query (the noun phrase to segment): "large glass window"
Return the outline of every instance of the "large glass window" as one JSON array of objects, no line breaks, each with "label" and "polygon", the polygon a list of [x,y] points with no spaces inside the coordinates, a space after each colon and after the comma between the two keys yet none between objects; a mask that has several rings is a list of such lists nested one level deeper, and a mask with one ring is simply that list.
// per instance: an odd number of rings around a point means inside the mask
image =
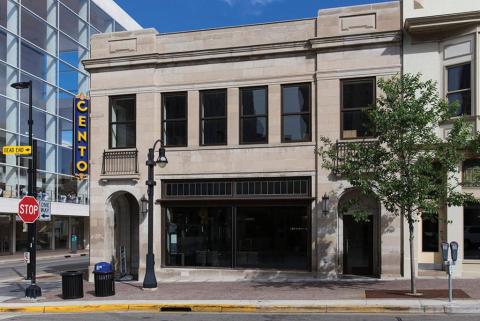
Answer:
[{"label": "large glass window", "polygon": [[58,144],[71,147],[72,145],[73,138],[72,133],[73,127],[73,123],[69,121],[62,118],[58,118],[59,122],[58,129]]},{"label": "large glass window", "polygon": [[18,177],[18,170],[16,167],[4,165],[0,164],[0,197],[9,198],[16,198],[18,195],[17,181]]},{"label": "large glass window", "polygon": [[17,34],[18,26],[17,24],[18,20],[18,5],[12,0],[0,0],[0,25],[9,30]]},{"label": "large glass window", "polygon": [[92,1],[90,11],[90,23],[97,29],[101,32],[112,32],[113,30],[113,19],[101,9],[94,3]]},{"label": "large glass window", "polygon": [[9,86],[13,83],[17,81],[18,77],[18,71],[17,69],[5,64],[0,62],[0,94],[3,95],[8,96],[6,97],[16,98],[16,90],[15,90]]},{"label": "large glass window", "polygon": [[12,100],[6,98],[0,95],[0,129],[6,129],[13,132],[17,132],[17,123],[18,111],[17,107],[18,103]]},{"label": "large glass window", "polygon": [[232,214],[230,208],[216,207],[195,207],[193,208],[170,208],[167,210],[166,231],[166,242],[167,250],[166,265],[171,266],[191,266],[232,267]]},{"label": "large glass window", "polygon": [[[17,134],[9,132],[2,130],[0,130],[0,151],[4,146],[8,146],[17,145],[17,138],[18,140]],[[7,156],[4,154],[0,152],[0,163],[7,163]],[[9,160],[10,163],[12,160],[12,156]]]},{"label": "large glass window", "polygon": [[[45,140],[46,138],[46,113],[39,110],[34,107],[32,111],[33,129],[33,136],[38,139]],[[21,134],[28,135],[28,121],[29,115],[28,106],[22,104],[20,112],[21,117],[20,118],[20,122]],[[55,124],[53,128],[55,131]]]},{"label": "large glass window", "polygon": [[55,248],[56,249],[67,249],[69,244],[68,245],[69,223],[69,217],[66,217],[56,216],[53,222],[54,226]]},{"label": "large glass window", "polygon": [[61,32],[59,34],[59,58],[64,61],[77,68],[82,69],[83,67],[80,60],[87,58],[87,49],[72,40]]},{"label": "large glass window", "polygon": [[70,175],[72,174],[72,149],[68,148],[60,147],[58,147],[57,156],[58,154],[58,169],[60,173]]},{"label": "large glass window", "polygon": [[[56,102],[56,88],[38,79],[27,74],[21,73],[21,81],[27,81],[32,80],[33,84],[33,89],[32,100],[33,106],[38,108],[51,110],[55,110]],[[29,90],[20,90],[20,98],[23,103],[28,104],[29,100]]]},{"label": "large glass window", "polygon": [[61,90],[59,90],[58,116],[59,115],[68,119],[68,120],[72,120],[73,118],[73,102],[74,96],[71,94]]},{"label": "large glass window", "polygon": [[209,91],[200,91],[201,109],[201,145],[222,145],[227,143],[227,90],[209,90]]},{"label": "large glass window", "polygon": [[87,14],[88,0],[62,0],[60,1],[64,4],[74,12],[78,14],[82,19],[87,20]]},{"label": "large glass window", "polygon": [[267,87],[255,87],[253,88],[244,88],[240,89],[240,143],[246,144],[253,143],[268,143],[268,126]]},{"label": "large glass window", "polygon": [[48,0],[21,0],[21,4],[32,11],[39,16],[53,25],[56,25],[56,1]]},{"label": "large glass window", "polygon": [[87,35],[88,25],[84,21],[79,18],[72,12],[62,5],[60,5],[59,11],[60,15],[59,22],[59,29],[65,33],[73,39],[74,39],[80,43],[85,46],[87,45]]},{"label": "large glass window", "polygon": [[21,36],[36,45],[52,54],[56,54],[57,43],[56,36],[57,32],[50,26],[45,22],[31,14],[26,9],[22,8],[21,31]]},{"label": "large glass window", "polygon": [[311,101],[310,84],[294,84],[292,85],[286,85],[282,86],[282,142],[288,142],[311,141]]},{"label": "large glass window", "polygon": [[68,203],[77,203],[77,196],[78,188],[77,181],[74,177],[58,175],[58,200],[59,202]]},{"label": "large glass window", "polygon": [[343,80],[341,83],[342,100],[341,109],[341,139],[351,139],[371,136],[371,129],[368,128],[368,118],[366,113],[375,101],[375,78],[370,78],[366,79],[359,79]]},{"label": "large glass window", "polygon": [[439,248],[439,230],[438,219],[435,217],[422,217],[422,252],[438,252]]},{"label": "large glass window", "polygon": [[162,95],[163,99],[163,128],[164,142],[166,146],[187,146],[187,92],[182,92],[180,93],[167,93]]},{"label": "large glass window", "polygon": [[110,148],[134,148],[136,145],[136,99],[135,95],[130,95],[126,96],[110,97],[110,103],[111,107],[110,114]]},{"label": "large glass window", "polygon": [[450,67],[447,68],[448,87],[447,85],[447,98],[450,104],[455,102],[459,105],[456,114],[457,116],[462,115],[471,115],[471,63],[464,64]]},{"label": "large glass window", "polygon": [[63,63],[59,63],[59,86],[63,89],[67,90],[73,93],[77,93],[82,91],[86,91],[87,80],[87,76],[71,67]]},{"label": "large glass window", "polygon": [[469,259],[480,260],[480,206],[468,206],[464,208],[464,259]]},{"label": "large glass window", "polygon": [[37,221],[37,249],[40,250],[50,250],[52,247],[52,232],[53,234],[52,227],[52,222]]},{"label": "large glass window", "polygon": [[56,82],[56,59],[47,54],[41,50],[34,47],[25,42],[22,41],[21,46],[21,59],[22,69],[38,77],[55,84]]}]

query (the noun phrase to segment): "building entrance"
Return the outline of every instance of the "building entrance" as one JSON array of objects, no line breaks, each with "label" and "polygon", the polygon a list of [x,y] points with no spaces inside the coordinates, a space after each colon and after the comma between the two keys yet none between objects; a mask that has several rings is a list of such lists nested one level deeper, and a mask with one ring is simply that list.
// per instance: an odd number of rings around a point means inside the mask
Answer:
[{"label": "building entrance", "polygon": [[0,215],[0,255],[7,255],[12,254],[12,239],[11,241],[12,233],[12,216],[10,215]]}]

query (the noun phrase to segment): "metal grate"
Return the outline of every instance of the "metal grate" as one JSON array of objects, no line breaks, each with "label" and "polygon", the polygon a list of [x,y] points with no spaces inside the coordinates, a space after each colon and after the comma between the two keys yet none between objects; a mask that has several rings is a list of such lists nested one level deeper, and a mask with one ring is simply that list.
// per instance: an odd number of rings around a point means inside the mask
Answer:
[{"label": "metal grate", "polygon": [[468,160],[464,162],[463,167],[463,172],[462,185],[466,187],[480,187],[480,160]]},{"label": "metal grate", "polygon": [[302,178],[259,179],[245,180],[245,179],[214,181],[202,181],[198,180],[190,181],[168,181],[164,182],[164,198],[203,198],[207,197],[216,198],[239,198],[260,197],[264,196],[273,197],[310,197],[311,193],[310,182],[310,178],[306,177]]},{"label": "metal grate", "polygon": [[103,156],[102,171],[102,175],[119,175],[138,174],[138,150],[130,150],[128,151],[104,151]]},{"label": "metal grate", "polygon": [[335,146],[336,152],[336,159],[334,173],[338,175],[341,174],[341,167],[344,166],[345,162],[351,159],[352,158],[356,157],[354,150],[349,147],[353,144],[361,144],[372,145],[377,144],[377,141],[365,141],[345,142],[341,142],[337,141]]}]

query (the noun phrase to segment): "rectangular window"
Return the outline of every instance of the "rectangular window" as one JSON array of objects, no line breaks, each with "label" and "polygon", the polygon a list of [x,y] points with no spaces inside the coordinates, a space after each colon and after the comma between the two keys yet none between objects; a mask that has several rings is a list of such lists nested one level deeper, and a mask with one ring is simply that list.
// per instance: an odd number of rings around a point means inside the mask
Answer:
[{"label": "rectangular window", "polygon": [[110,97],[110,141],[109,148],[134,148],[136,145],[136,99],[135,95],[130,95],[126,96]]},{"label": "rectangular window", "polygon": [[341,107],[341,139],[352,139],[372,136],[371,132],[368,128],[366,111],[367,112],[374,103],[376,94],[375,85],[375,78],[370,78],[366,79],[361,79],[343,80],[341,83],[341,96],[342,100]]},{"label": "rectangular window", "polygon": [[163,133],[163,139],[166,146],[187,146],[187,99],[188,95],[185,91],[180,93],[167,93],[162,95],[163,101],[162,123]]},{"label": "rectangular window", "polygon": [[210,90],[200,92],[201,116],[200,114],[201,140],[201,145],[225,145],[227,142],[227,90]]},{"label": "rectangular window", "polygon": [[439,248],[439,228],[438,219],[433,217],[423,218],[422,216],[422,252],[438,252]]},{"label": "rectangular window", "polygon": [[459,105],[455,115],[457,116],[464,115],[471,115],[471,66],[470,62],[465,64],[449,67],[447,69],[447,98],[450,104],[455,102]]},{"label": "rectangular window", "polygon": [[480,260],[480,207],[476,206],[470,206],[464,208],[464,258],[474,260]]},{"label": "rectangular window", "polygon": [[295,84],[291,85],[282,85],[282,142],[292,142],[311,141],[311,91],[310,84]]},{"label": "rectangular window", "polygon": [[240,144],[268,143],[268,110],[267,87],[253,87],[251,88],[244,88],[240,89]]}]

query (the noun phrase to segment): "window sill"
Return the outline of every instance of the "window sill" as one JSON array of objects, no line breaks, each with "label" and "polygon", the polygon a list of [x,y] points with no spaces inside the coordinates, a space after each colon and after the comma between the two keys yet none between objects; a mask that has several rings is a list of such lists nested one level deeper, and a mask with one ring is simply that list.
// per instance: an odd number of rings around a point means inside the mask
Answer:
[{"label": "window sill", "polygon": [[100,181],[105,182],[111,181],[114,180],[130,180],[139,181],[140,179],[140,174],[138,173],[134,173],[136,174],[101,174],[100,177]]},{"label": "window sill", "polygon": [[480,264],[480,259],[464,259],[463,262],[463,264]]}]

